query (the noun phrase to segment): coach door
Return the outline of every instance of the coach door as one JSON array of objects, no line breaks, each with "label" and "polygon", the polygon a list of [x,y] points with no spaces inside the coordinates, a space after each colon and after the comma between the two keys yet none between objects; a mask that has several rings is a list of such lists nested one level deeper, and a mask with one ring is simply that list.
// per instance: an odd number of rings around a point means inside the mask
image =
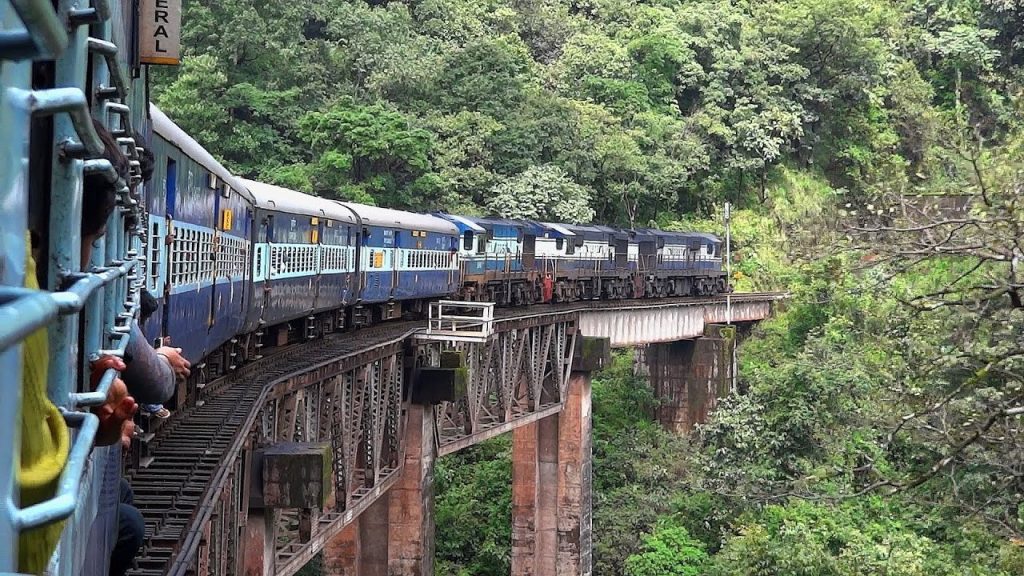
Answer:
[{"label": "coach door", "polygon": [[399,270],[401,266],[402,246],[402,233],[399,231],[394,231],[394,238],[393,249],[390,254],[391,282],[391,289],[390,294],[392,299],[400,296],[399,291],[400,284],[399,279]]},{"label": "coach door", "polygon": [[181,266],[176,261],[173,245],[175,232],[173,225],[173,220],[175,212],[177,172],[176,160],[168,158],[166,162],[165,181],[165,215],[167,235],[164,241],[166,246],[165,251],[166,256],[164,264],[164,283],[163,304],[161,312],[161,336],[169,335],[169,305],[171,290],[174,280],[178,277],[174,273],[174,266]]},{"label": "coach door", "polygon": [[[210,305],[210,312],[208,318],[208,330],[213,328],[218,309],[221,308],[225,284],[230,284],[230,278],[222,276],[226,272],[225,265],[225,256],[221,248],[222,236],[224,232],[224,222],[220,221],[221,207],[221,195],[214,191],[214,206],[213,210],[214,220],[209,254],[201,254],[200,258],[208,258],[213,261],[212,270],[212,281]],[[230,286],[226,291],[230,300]],[[230,232],[230,220],[229,218],[227,231]],[[217,186],[215,182],[212,187],[216,190]]]},{"label": "coach door", "polygon": [[259,307],[259,318],[262,318],[264,310],[268,307],[270,296],[270,275],[272,268],[274,216],[269,214],[262,217],[256,243],[257,252],[254,258],[253,307]]},{"label": "coach door", "polygon": [[657,244],[653,241],[642,241],[638,243],[638,255],[637,270],[642,273],[652,272],[656,270],[657,258]]}]

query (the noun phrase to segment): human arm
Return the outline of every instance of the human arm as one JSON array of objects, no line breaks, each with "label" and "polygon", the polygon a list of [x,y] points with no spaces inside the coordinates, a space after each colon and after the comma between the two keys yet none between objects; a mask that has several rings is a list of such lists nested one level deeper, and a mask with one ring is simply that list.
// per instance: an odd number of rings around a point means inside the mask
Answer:
[{"label": "human arm", "polygon": [[121,375],[130,392],[140,403],[153,404],[162,403],[172,396],[175,390],[175,373],[169,358],[158,353],[148,342],[136,323],[133,322],[131,335],[125,352],[126,368]]}]

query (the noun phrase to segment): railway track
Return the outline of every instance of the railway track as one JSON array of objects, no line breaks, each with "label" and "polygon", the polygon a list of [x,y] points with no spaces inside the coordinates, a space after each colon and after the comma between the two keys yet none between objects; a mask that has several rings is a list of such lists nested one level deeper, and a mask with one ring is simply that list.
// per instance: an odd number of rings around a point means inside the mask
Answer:
[{"label": "railway track", "polygon": [[[390,323],[352,332],[331,335],[321,340],[286,347],[208,384],[195,404],[177,413],[157,431],[148,448],[153,461],[146,467],[131,470],[127,476],[135,494],[134,504],[143,513],[147,536],[137,558],[137,568],[129,573],[135,576],[159,576],[168,572],[177,552],[196,544],[189,541],[202,537],[192,528],[202,513],[208,513],[213,504],[209,500],[212,489],[222,483],[230,467],[225,465],[225,456],[237,451],[255,417],[260,399],[268,385],[331,360],[353,354],[405,338],[425,326],[423,321]],[[537,305],[527,308],[501,308],[496,313],[497,321],[597,309],[677,306],[682,303],[695,305],[724,302],[725,295],[702,298],[681,298],[649,300],[589,301],[550,305]],[[733,302],[782,296],[780,294],[732,294]]]},{"label": "railway track", "polygon": [[189,529],[198,512],[209,505],[206,492],[227,472],[222,465],[224,457],[234,446],[244,440],[243,432],[253,417],[257,402],[266,386],[291,374],[303,372],[321,363],[405,337],[423,326],[423,322],[399,322],[347,333],[331,335],[319,341],[293,346],[272,354],[210,384],[207,389],[216,390],[215,395],[203,396],[192,406],[175,414],[158,432],[151,442],[149,452],[153,459],[149,466],[130,471],[127,476],[135,495],[134,504],[142,513],[146,528],[146,538],[136,559],[138,568],[129,573],[135,576],[156,576],[165,574],[180,546],[190,536]]}]

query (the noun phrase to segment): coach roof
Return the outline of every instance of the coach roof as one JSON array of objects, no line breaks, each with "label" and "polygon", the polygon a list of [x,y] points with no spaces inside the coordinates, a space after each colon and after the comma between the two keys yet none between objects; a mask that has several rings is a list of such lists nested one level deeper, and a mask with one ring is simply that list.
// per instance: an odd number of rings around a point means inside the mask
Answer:
[{"label": "coach roof", "polygon": [[244,179],[239,180],[246,186],[254,197],[256,206],[262,209],[324,218],[352,223],[357,223],[356,218],[353,213],[333,201],[277,186]]},{"label": "coach roof", "polygon": [[150,113],[152,120],[153,131],[164,139],[178,148],[184,153],[209,171],[242,195],[252,200],[244,185],[240,179],[233,175],[196,141],[172,121],[155,105],[150,104]]},{"label": "coach roof", "polygon": [[434,216],[392,209],[346,202],[333,201],[350,209],[360,217],[364,226],[372,226],[432,232],[455,236],[459,234],[458,228],[451,222]]}]

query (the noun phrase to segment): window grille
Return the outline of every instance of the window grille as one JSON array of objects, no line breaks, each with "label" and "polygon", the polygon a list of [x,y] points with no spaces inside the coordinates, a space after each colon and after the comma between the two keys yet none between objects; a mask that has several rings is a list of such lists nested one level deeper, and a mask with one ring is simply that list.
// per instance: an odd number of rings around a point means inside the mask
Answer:
[{"label": "window grille", "polygon": [[243,276],[245,273],[248,244],[243,238],[227,235],[223,235],[218,238],[219,244],[218,255],[216,265],[216,273],[218,277],[232,277]]},{"label": "window grille", "polygon": [[199,230],[191,228],[177,228],[175,232],[175,238],[170,247],[171,274],[170,279],[172,286],[180,286],[200,283],[212,280],[214,271],[215,261],[213,257],[213,231]]}]

